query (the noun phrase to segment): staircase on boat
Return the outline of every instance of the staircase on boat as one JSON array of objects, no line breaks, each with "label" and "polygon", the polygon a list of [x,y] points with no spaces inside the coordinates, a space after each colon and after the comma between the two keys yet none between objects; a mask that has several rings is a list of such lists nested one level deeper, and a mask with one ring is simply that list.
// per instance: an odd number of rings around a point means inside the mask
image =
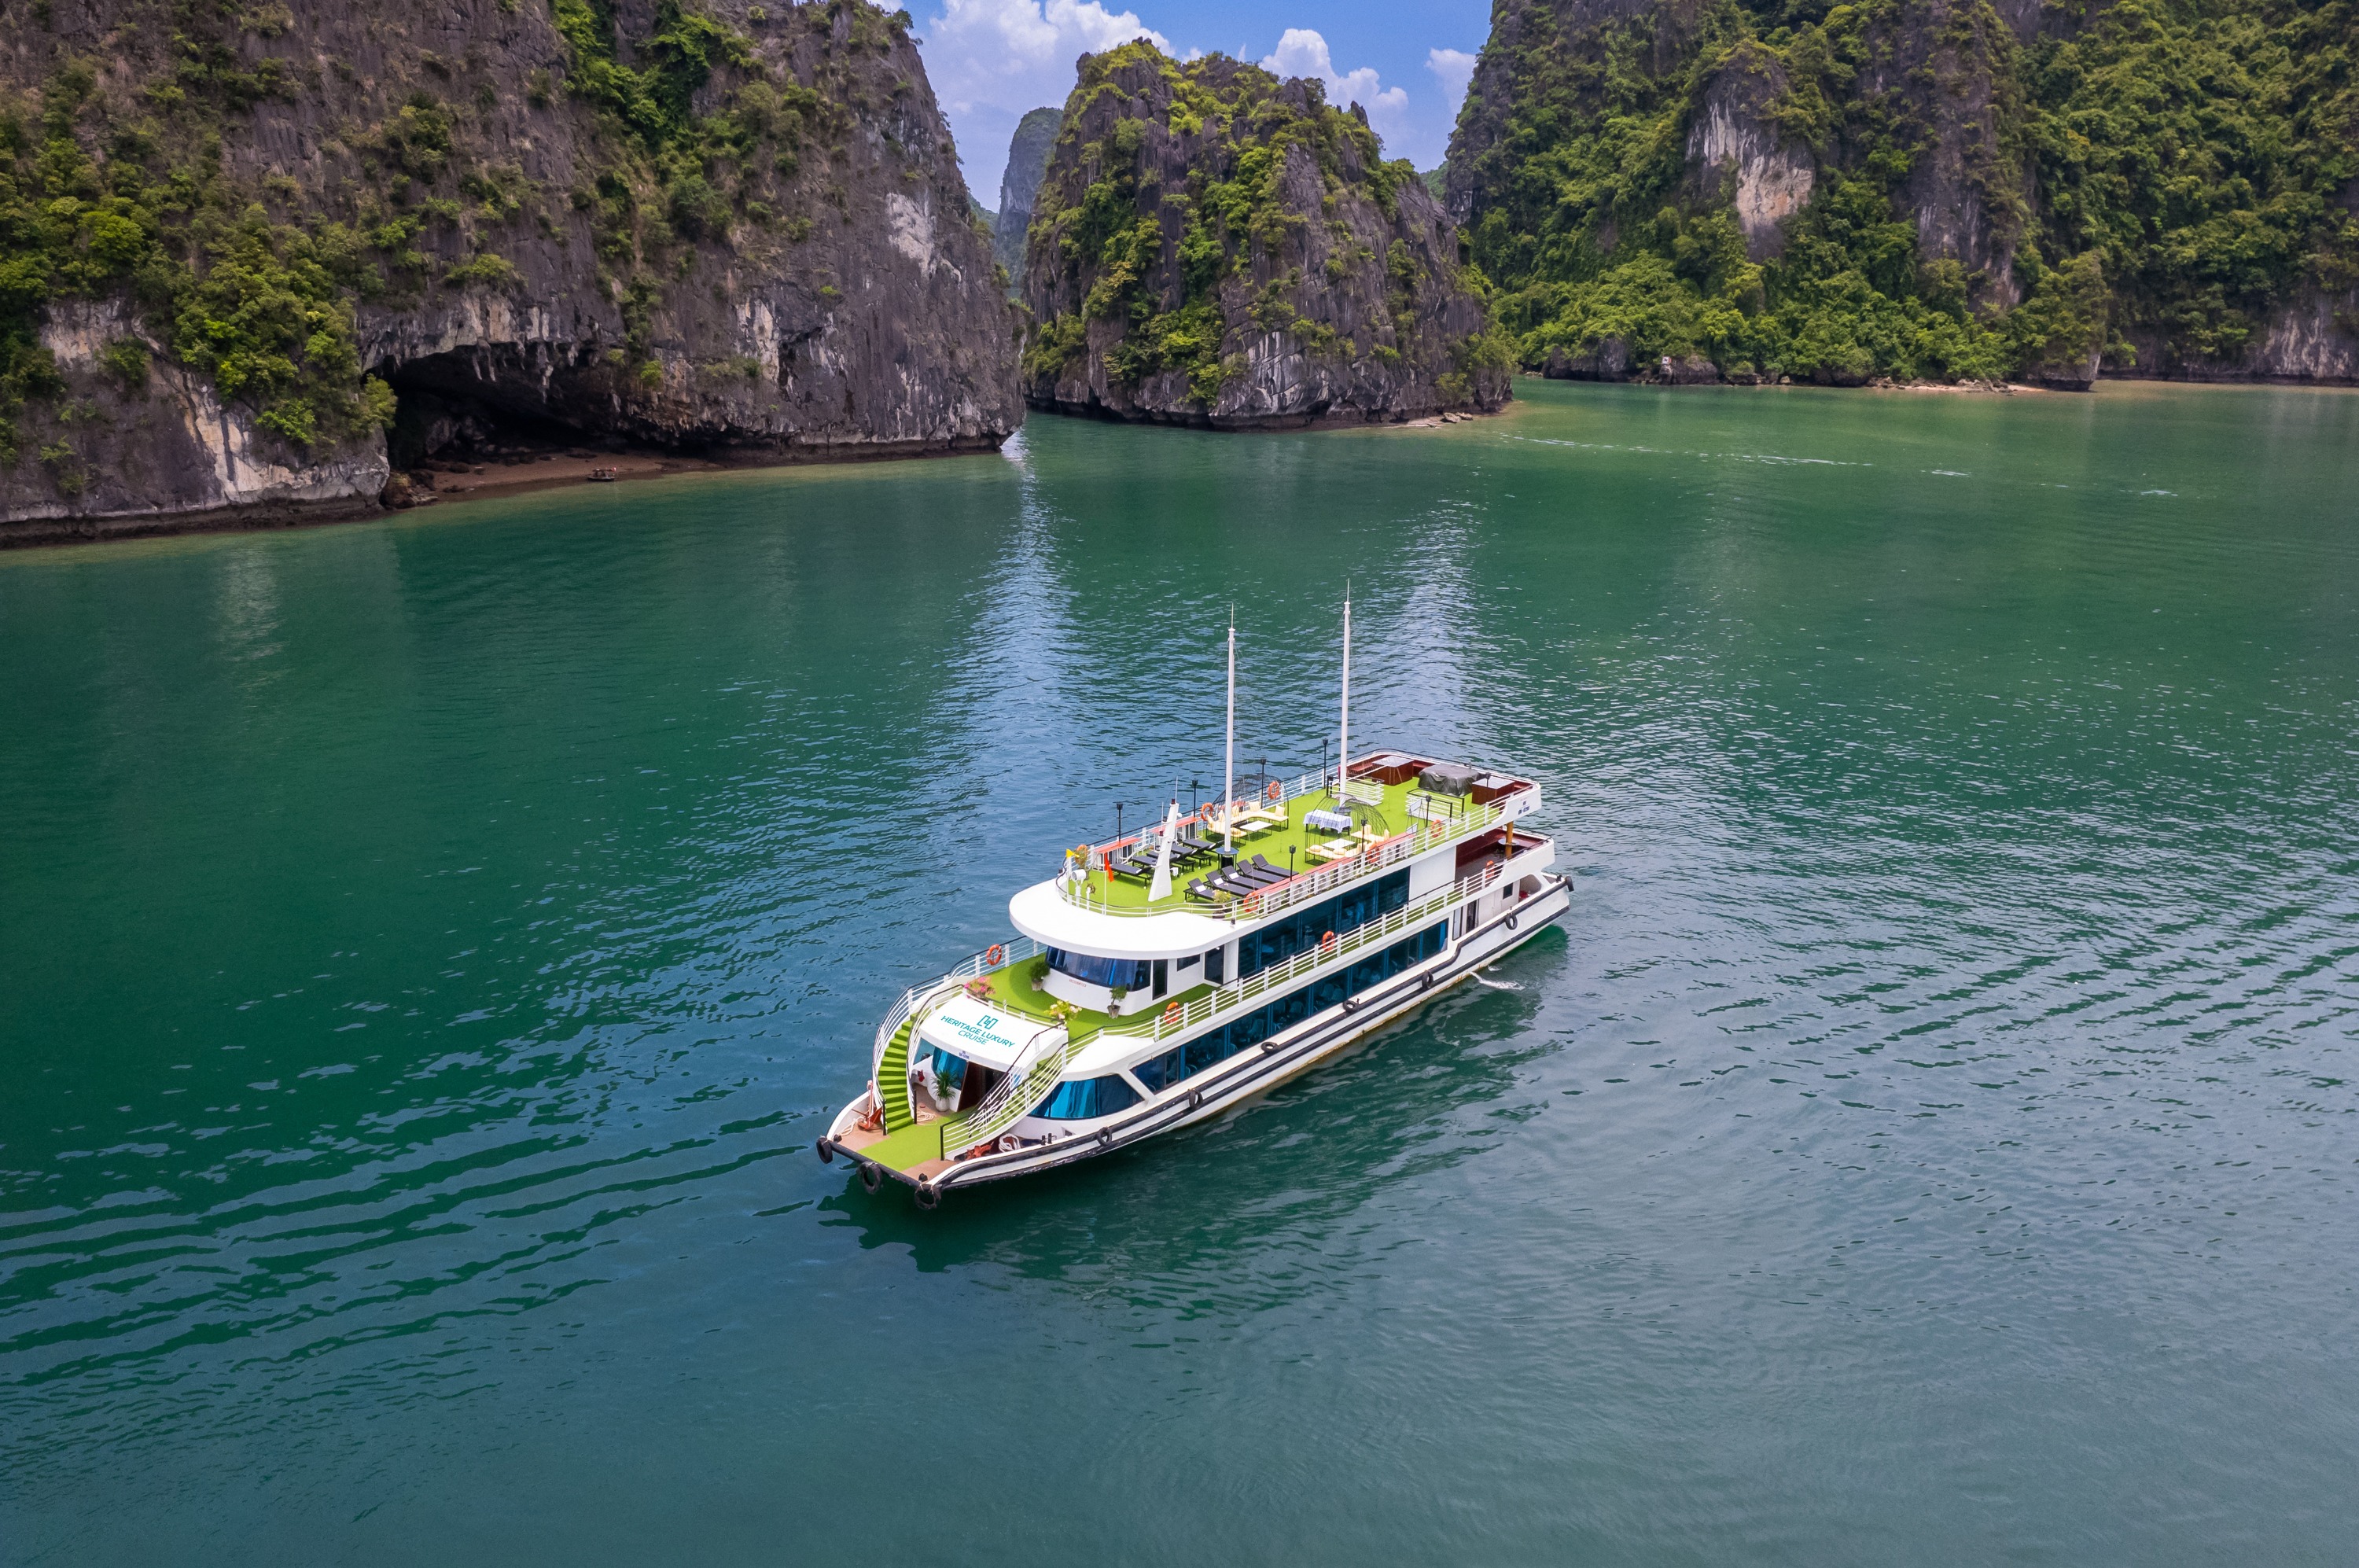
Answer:
[{"label": "staircase on boat", "polygon": [[914,1126],[915,1116],[911,1102],[908,1068],[910,1046],[918,1020],[914,1015],[904,1020],[885,1049],[878,1064],[875,1084],[885,1128],[888,1135]]}]

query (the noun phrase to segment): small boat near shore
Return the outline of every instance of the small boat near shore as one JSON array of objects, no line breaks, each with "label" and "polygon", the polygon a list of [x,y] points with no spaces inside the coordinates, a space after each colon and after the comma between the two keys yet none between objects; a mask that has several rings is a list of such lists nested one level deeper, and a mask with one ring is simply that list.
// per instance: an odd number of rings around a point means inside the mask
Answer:
[{"label": "small boat near shore", "polygon": [[[849,1159],[869,1191],[900,1181],[929,1209],[949,1191],[1070,1165],[1215,1116],[1306,1072],[1527,942],[1570,909],[1570,877],[1556,872],[1554,842],[1521,824],[1541,806],[1540,788],[1527,778],[1404,751],[1384,749],[1292,780],[1269,780],[1182,815],[1176,800],[1156,828],[1067,850],[1056,874],[1015,894],[1008,909],[1014,933],[900,996],[875,1029],[869,1082],[817,1141],[821,1160]],[[1348,607],[1343,724],[1340,757],[1348,757]],[[1234,780],[1234,631],[1228,753]]]}]

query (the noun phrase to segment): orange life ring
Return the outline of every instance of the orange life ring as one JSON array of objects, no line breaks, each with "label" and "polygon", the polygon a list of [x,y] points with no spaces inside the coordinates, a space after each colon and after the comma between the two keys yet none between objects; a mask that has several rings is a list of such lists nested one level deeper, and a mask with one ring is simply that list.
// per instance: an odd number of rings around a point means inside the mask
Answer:
[{"label": "orange life ring", "polygon": [[995,968],[1004,963],[1006,955],[1005,946],[995,942],[987,949],[984,956],[987,965]]},{"label": "orange life ring", "polygon": [[1166,1022],[1177,1022],[1182,1015],[1183,1010],[1180,1003],[1175,998],[1168,1005],[1164,1017]]},{"label": "orange life ring", "polygon": [[1282,799],[1282,784],[1275,779],[1268,783],[1266,792],[1266,799],[1274,803]]},{"label": "orange life ring", "polygon": [[1336,932],[1331,930],[1324,933],[1321,942],[1321,947],[1322,951],[1332,951],[1338,944],[1338,937]]}]

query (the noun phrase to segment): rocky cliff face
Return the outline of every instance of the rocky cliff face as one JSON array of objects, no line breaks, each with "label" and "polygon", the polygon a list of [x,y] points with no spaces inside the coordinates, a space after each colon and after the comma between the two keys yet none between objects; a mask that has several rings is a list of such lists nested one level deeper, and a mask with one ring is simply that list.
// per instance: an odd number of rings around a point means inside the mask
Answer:
[{"label": "rocky cliff face", "polygon": [[1726,201],[1734,210],[1748,258],[1757,262],[1783,253],[1787,223],[1807,205],[1816,184],[1816,160],[1808,146],[1780,130],[1770,110],[1788,86],[1783,65],[1763,49],[1741,47],[1708,76],[1690,123],[1684,147],[1695,195],[1707,202]]},{"label": "rocky cliff face", "polygon": [[801,5],[668,0],[397,0],[374,7],[239,8],[214,0],[53,0],[15,8],[0,46],[0,223],[9,266],[0,294],[0,517],[17,537],[128,527],[235,506],[374,506],[390,469],[440,452],[523,444],[644,445],[761,460],[992,447],[1019,423],[1015,313],[1003,298],[904,18],[852,0]]},{"label": "rocky cliff face", "polygon": [[1401,419],[1453,408],[1495,408],[1508,397],[1506,345],[1491,331],[1478,280],[1462,267],[1457,232],[1407,161],[1386,162],[1363,114],[1329,107],[1317,82],[1284,80],[1222,55],[1180,65],[1141,43],[1082,60],[1080,83],[1065,108],[1053,158],[1035,202],[1024,277],[1025,297],[1038,321],[1024,364],[1027,395],[1038,408],[1232,429]]},{"label": "rocky cliff face", "polygon": [[1468,231],[1524,363],[1560,374],[1859,380],[2014,376],[2085,387],[2098,373],[2346,379],[2359,355],[2359,321],[2342,305],[2359,280],[2359,221],[2337,196],[2357,175],[2359,3],[2234,0],[2195,10],[2039,5],[2037,0],[1880,0],[1798,10],[1777,0],[1500,0],[1445,166],[1449,211]]},{"label": "rocky cliff face", "polygon": [[1034,203],[1055,147],[1061,111],[1045,107],[1027,112],[1012,136],[1000,191],[1000,205],[995,223],[994,255],[1009,275],[1012,286],[1019,286],[1025,266],[1026,241]]}]

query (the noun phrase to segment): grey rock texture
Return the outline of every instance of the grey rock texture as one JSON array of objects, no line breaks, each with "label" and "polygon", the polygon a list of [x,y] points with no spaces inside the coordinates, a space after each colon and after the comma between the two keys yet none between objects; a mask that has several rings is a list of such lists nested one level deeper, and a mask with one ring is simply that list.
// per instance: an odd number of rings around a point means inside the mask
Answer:
[{"label": "grey rock texture", "polygon": [[1808,145],[1781,133],[1768,114],[1769,104],[1786,87],[1786,71],[1767,51],[1743,46],[1713,72],[1690,123],[1684,149],[1694,184],[1705,198],[1727,198],[1734,209],[1749,258],[1756,262],[1783,252],[1786,221],[1802,210],[1814,191],[1816,160]]},{"label": "grey rock texture", "polygon": [[[1779,128],[1767,111],[1786,86],[1785,71],[1767,49],[1741,43],[1714,61],[1700,0],[1496,0],[1492,27],[1451,143],[1444,202],[1453,220],[1465,227],[1512,199],[1517,162],[1538,149],[1516,142],[1511,124],[1521,70],[1531,58],[1574,58],[1594,49],[1600,28],[1636,20],[1649,32],[1646,68],[1668,78],[1691,55],[1710,65],[1688,123],[1684,149],[1692,189],[1733,197],[1753,260],[1779,254],[1784,244],[1779,223],[1806,206],[1820,176],[1819,158],[1801,138]],[[2010,306],[2020,297],[2008,268],[2019,223],[2011,207],[1995,209],[1989,191],[2020,188],[2020,171],[2001,167],[1996,113],[1998,60],[2014,34],[2036,30],[2041,14],[2035,0],[2012,0],[1996,10],[1955,0],[1915,0],[1888,11],[1871,28],[1870,66],[1861,73],[1860,92],[1881,96],[1908,121],[1923,150],[1902,188],[1901,200],[1918,219],[1924,259],[1953,258],[1989,279],[1985,287],[1995,302]]]},{"label": "grey rock texture", "polygon": [[[0,538],[28,539],[185,524],[254,506],[373,506],[390,470],[452,445],[495,451],[504,443],[654,447],[751,462],[989,450],[1020,424],[1018,313],[1004,296],[915,46],[899,21],[859,1],[714,0],[692,8],[749,41],[748,64],[716,63],[686,108],[691,121],[749,111],[740,90],[765,83],[774,128],[662,187],[620,122],[567,82],[582,70],[543,0],[389,0],[381,5],[268,7],[269,22],[230,30],[226,49],[247,69],[276,60],[282,87],[226,121],[218,150],[220,176],[288,222],[366,225],[388,212],[433,211],[406,269],[370,254],[379,286],[355,291],[353,332],[364,370],[390,383],[400,408],[392,433],[306,453],[255,426],[255,410],[171,362],[168,338],[125,297],[52,301],[38,323],[67,392],[22,414],[29,452],[71,412],[83,472],[67,483],[29,458],[0,474]],[[95,157],[173,70],[174,12],[161,0],[57,0],[49,28],[0,28],[0,86],[33,102],[68,54],[108,60],[83,134]],[[386,130],[419,103],[448,116],[448,148],[433,166],[392,167]],[[145,338],[156,367],[144,396],[108,382],[92,362],[103,341]],[[645,66],[662,13],[644,0],[622,0],[615,12],[615,59]],[[489,272],[442,276],[486,253],[507,266]]]},{"label": "grey rock texture", "polygon": [[1454,409],[1495,410],[1509,398],[1508,349],[1492,330],[1485,304],[1462,278],[1458,232],[1407,161],[1386,162],[1362,113],[1329,107],[1318,82],[1278,78],[1223,55],[1179,64],[1140,43],[1084,60],[1033,215],[1023,293],[1038,321],[1025,360],[1026,393],[1037,408],[1235,430],[1404,420]]},{"label": "grey rock texture", "polygon": [[994,254],[1009,276],[1012,288],[1019,288],[1025,266],[1026,241],[1036,195],[1045,177],[1056,143],[1061,111],[1045,106],[1027,112],[1012,136],[999,197],[1000,204],[995,223]]},{"label": "grey rock texture", "polygon": [[[1527,335],[1558,308],[1541,295],[1625,262],[1624,232],[1652,213],[1614,204],[1614,127],[1658,114],[1676,127],[1686,169],[1658,211],[1732,208],[1750,262],[1786,260],[1793,223],[1847,177],[1886,180],[1894,214],[1913,227],[1923,298],[1955,301],[1982,323],[2014,322],[2021,380],[2083,390],[2102,376],[2350,382],[2359,378],[2359,292],[2351,291],[2352,247],[2328,223],[2224,210],[2233,204],[2300,214],[2325,195],[2310,152],[2271,151],[2277,141],[2348,147],[2349,93],[2332,72],[2262,78],[2259,63],[2302,49],[2302,9],[2230,0],[2220,12],[2122,22],[2118,8],[2015,0],[1926,0],[1784,11],[1755,0],[1723,8],[1697,0],[1494,0],[1491,33],[1477,63],[1444,166],[1444,203],[1491,275],[1502,317]],[[2122,40],[2158,28],[2245,39],[2254,78],[2152,82],[2161,99],[2214,99],[2215,143],[2184,147],[2158,130],[2148,147],[2129,117],[2110,121],[2111,140],[2070,117],[2092,112],[2069,95],[2084,79],[2100,104],[2128,60],[2151,71],[2173,55],[2136,56]],[[1626,366],[1604,334],[1560,351],[1524,338],[1525,362],[1549,375],[1617,378],[1658,374],[1643,354]],[[2094,191],[2117,204],[2102,234],[2083,224]],[[1831,363],[1811,374],[1839,383],[1870,377]],[[2088,189],[2056,145],[2079,145]],[[1640,183],[1655,177],[1640,158],[1617,171]],[[2340,205],[2359,214],[2359,180],[2349,181]],[[2122,236],[2169,224],[2169,242]],[[2245,243],[2275,259],[2231,260]],[[2099,255],[2111,274],[2071,270]],[[1758,342],[1718,354],[1762,354]]]}]

